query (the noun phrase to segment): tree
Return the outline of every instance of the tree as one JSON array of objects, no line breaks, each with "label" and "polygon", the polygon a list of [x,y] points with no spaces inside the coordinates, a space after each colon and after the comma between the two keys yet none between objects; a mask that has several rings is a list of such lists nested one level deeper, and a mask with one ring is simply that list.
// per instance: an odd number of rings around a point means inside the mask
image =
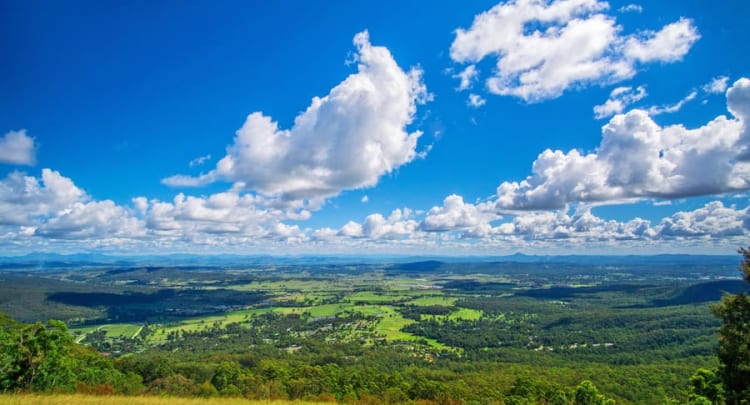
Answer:
[{"label": "tree", "polygon": [[[746,293],[738,294],[725,294],[720,303],[712,308],[714,314],[722,320],[722,325],[720,329],[718,356],[720,364],[718,372],[723,384],[726,403],[731,405],[748,404],[750,400],[750,296]],[[750,249],[741,248],[739,252],[743,257],[740,267],[744,281],[750,282]]]},{"label": "tree", "polygon": [[32,390],[37,391],[72,391],[79,379],[76,375],[76,370],[78,362],[74,352],[75,345],[64,323],[52,320],[48,321],[46,325],[38,322],[33,324],[25,324],[17,323],[5,314],[0,314],[0,391]]},{"label": "tree", "polygon": [[706,402],[710,404],[724,404],[724,398],[722,384],[718,377],[713,371],[702,368],[700,368],[689,378],[690,390],[689,399],[691,404],[696,402],[696,404]]},{"label": "tree", "polygon": [[574,399],[574,405],[610,405],[614,404],[614,400],[606,398],[605,396],[599,393],[597,389],[591,381],[583,380],[576,388]]},{"label": "tree", "polygon": [[230,385],[234,385],[240,374],[239,365],[236,363],[225,361],[218,365],[211,381],[216,390],[220,392]]}]

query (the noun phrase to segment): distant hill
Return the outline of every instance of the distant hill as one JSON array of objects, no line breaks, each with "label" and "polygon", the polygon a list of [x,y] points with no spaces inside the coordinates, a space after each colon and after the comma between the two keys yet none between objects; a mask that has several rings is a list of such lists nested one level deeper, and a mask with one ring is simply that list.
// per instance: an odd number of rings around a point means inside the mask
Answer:
[{"label": "distant hill", "polygon": [[176,266],[209,266],[214,267],[260,265],[323,265],[366,264],[397,264],[402,271],[427,271],[437,269],[444,263],[495,263],[550,264],[559,263],[563,264],[627,266],[642,265],[678,265],[682,264],[720,266],[736,266],[739,262],[738,256],[706,255],[684,255],[680,254],[615,256],[603,255],[533,255],[517,254],[502,256],[406,256],[384,255],[310,255],[288,256],[254,255],[238,255],[234,254],[212,255],[186,254],[117,256],[94,253],[80,253],[67,255],[52,253],[33,253],[21,256],[8,256],[0,257],[0,269],[36,269],[82,267],[163,265]]},{"label": "distant hill", "polygon": [[716,301],[720,300],[723,294],[728,293],[735,294],[748,291],[748,286],[746,282],[742,280],[719,280],[695,284],[678,291],[671,297],[663,299],[657,299],[653,301],[652,306],[662,307],[666,306],[702,303]]}]

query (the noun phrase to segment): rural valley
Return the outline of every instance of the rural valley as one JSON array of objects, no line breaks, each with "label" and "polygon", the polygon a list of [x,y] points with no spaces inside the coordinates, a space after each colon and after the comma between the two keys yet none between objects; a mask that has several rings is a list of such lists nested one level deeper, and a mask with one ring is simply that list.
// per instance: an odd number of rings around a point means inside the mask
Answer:
[{"label": "rural valley", "polygon": [[443,402],[567,403],[580,383],[587,380],[605,397],[621,403],[659,403],[669,398],[685,401],[690,393],[689,378],[698,370],[716,368],[717,330],[721,323],[709,310],[724,294],[745,291],[745,283],[737,277],[736,257],[636,257],[597,258],[511,257],[498,261],[427,261],[384,263],[304,263],[301,259],[288,264],[151,266],[134,263],[78,266],[74,263],[55,263],[42,269],[8,265],[0,274],[0,310],[23,323],[62,319],[75,343],[101,352],[121,377],[98,384],[119,392],[178,395],[237,396],[260,399],[294,399],[400,403],[417,400]]}]

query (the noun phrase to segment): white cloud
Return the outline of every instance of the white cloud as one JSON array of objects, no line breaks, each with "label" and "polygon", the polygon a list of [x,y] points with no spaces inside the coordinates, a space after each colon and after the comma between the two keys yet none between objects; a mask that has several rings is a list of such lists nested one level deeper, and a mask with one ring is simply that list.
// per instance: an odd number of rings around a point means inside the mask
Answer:
[{"label": "white cloud", "polygon": [[18,131],[10,131],[0,138],[0,163],[18,165],[33,166],[36,162],[36,146],[33,138],[27,135],[26,130],[23,129]]},{"label": "white cloud", "polygon": [[472,204],[464,202],[462,196],[452,195],[446,198],[442,206],[432,208],[418,224],[397,210],[387,218],[377,213],[369,215],[362,225],[351,221],[338,231],[326,227],[312,232],[312,239],[339,246],[373,249],[378,243],[395,242],[414,247],[427,245],[432,249],[452,249],[456,252],[483,251],[490,252],[498,248],[543,250],[547,253],[549,248],[578,249],[592,253],[598,249],[638,248],[651,247],[658,251],[671,250],[714,243],[735,244],[750,235],[750,208],[725,207],[720,201],[711,202],[696,210],[679,212],[664,218],[654,225],[650,221],[637,217],[626,221],[606,220],[593,214],[589,204],[579,204],[574,208],[545,211],[519,211],[503,219],[496,215],[489,204]]},{"label": "white cloud", "polygon": [[648,109],[648,113],[652,116],[654,116],[666,113],[673,113],[679,111],[687,103],[693,100],[697,97],[697,91],[691,91],[688,95],[674,104],[658,106],[653,106]]},{"label": "white cloud", "polygon": [[614,88],[608,98],[603,104],[594,107],[594,114],[596,119],[602,119],[617,114],[622,113],[626,107],[642,99],[648,95],[644,86],[639,86],[634,89],[628,86]]},{"label": "white cloud", "polygon": [[473,93],[469,95],[467,103],[470,107],[477,108],[481,107],[482,106],[486,103],[486,100],[479,95]]},{"label": "white cloud", "polygon": [[[343,240],[352,239],[373,241],[396,240],[403,240],[413,237],[418,227],[418,222],[410,217],[414,214],[409,208],[393,210],[389,216],[385,217],[379,213],[369,214],[361,224],[354,221],[349,221],[336,232],[337,237],[343,238]],[[320,233],[316,231],[312,234],[320,239],[320,234],[331,240],[332,232],[326,228]]]},{"label": "white cloud", "polygon": [[628,58],[642,62],[673,62],[681,60],[688,52],[692,46],[691,45],[701,37],[690,19],[682,18],[678,21],[667,25],[657,32],[649,31],[639,33],[639,35],[628,38],[625,44],[624,52]]},{"label": "white cloud", "polygon": [[94,200],[68,178],[55,171],[44,168],[39,179],[20,172],[13,172],[0,181],[0,244],[29,245],[43,246],[47,251],[51,246],[70,248],[77,251],[95,248],[138,251],[143,248],[171,251],[182,248],[193,250],[201,246],[218,246],[225,248],[262,245],[267,248],[277,244],[300,243],[308,239],[307,234],[296,225],[285,224],[284,220],[309,220],[311,206],[309,202],[289,201],[243,193],[238,187],[204,197],[189,196],[179,193],[170,203],[138,196],[132,199],[132,207],[119,205],[110,200]]},{"label": "white cloud", "polygon": [[639,63],[652,62],[673,62],[681,59],[700,36],[690,20],[684,18],[657,31],[641,31],[629,36],[621,35],[622,28],[616,24],[614,17],[604,14],[610,5],[596,0],[563,0],[551,2],[539,0],[501,2],[491,9],[476,16],[470,29],[457,29],[455,39],[451,46],[450,55],[455,62],[475,64],[487,57],[497,57],[496,72],[486,82],[489,91],[496,94],[516,96],[527,102],[534,102],[557,97],[572,86],[584,86],[593,83],[613,83],[632,77],[636,72]]},{"label": "white cloud", "polygon": [[277,195],[287,199],[319,199],[335,195],[346,189],[358,189],[375,185],[381,176],[390,173],[417,157],[416,147],[421,131],[407,132],[406,128],[413,120],[418,104],[430,99],[418,68],[405,72],[399,67],[386,47],[371,46],[367,31],[355,35],[354,40],[357,50],[358,72],[349,76],[322,98],[316,97],[305,111],[296,117],[293,127],[287,130],[282,129],[269,117],[257,112],[250,114],[242,127],[237,131],[233,144],[227,148],[227,155],[219,161],[215,169],[199,177],[179,175],[164,179],[163,183],[174,186],[192,186],[205,184],[220,180],[235,182],[265,195]]},{"label": "white cloud", "polygon": [[618,232],[612,232],[612,228],[619,232],[620,237],[629,236],[624,227],[620,227],[616,222],[609,223],[593,215],[588,208],[577,210],[572,216],[567,214],[565,210],[533,212],[520,214],[514,217],[508,228],[511,233],[525,240],[564,240],[577,238],[582,239],[590,238],[595,234],[597,238],[609,239]]},{"label": "white cloud", "polygon": [[499,218],[493,211],[491,205],[477,205],[465,203],[462,197],[454,194],[445,198],[441,207],[434,207],[429,210],[420,225],[420,229],[429,232],[440,232],[456,230],[473,231],[477,232],[481,229],[488,227],[490,222]]},{"label": "white cloud", "polygon": [[714,78],[708,83],[701,87],[704,92],[711,94],[720,94],[725,92],[728,86],[729,77],[725,76],[720,76]]},{"label": "white cloud", "polygon": [[211,159],[211,156],[212,155],[208,154],[194,159],[189,162],[189,166],[191,167],[203,165],[205,162]]},{"label": "white cloud", "polygon": [[124,237],[134,237],[144,234],[142,223],[126,209],[109,200],[94,201],[69,178],[63,176],[58,172],[44,168],[40,179],[20,172],[13,172],[0,182],[0,226],[15,229],[26,238],[36,236],[48,239],[71,239],[75,240],[94,239],[108,239]]},{"label": "white cloud", "polygon": [[205,196],[191,196],[179,193],[170,201],[151,200],[141,197],[133,199],[135,210],[144,222],[148,240],[159,241],[173,247],[183,243],[193,246],[215,246],[220,249],[255,248],[269,248],[278,244],[301,243],[308,240],[307,234],[296,225],[285,224],[283,220],[306,220],[311,217],[307,205],[301,202],[288,202],[242,192],[237,186],[227,191]]},{"label": "white cloud", "polygon": [[716,237],[739,236],[747,233],[742,221],[748,216],[747,209],[738,210],[734,207],[725,207],[721,201],[713,201],[700,208],[693,211],[680,211],[664,219],[657,228],[659,236],[664,238],[679,237],[701,237],[705,236]]},{"label": "white cloud", "polygon": [[339,234],[343,236],[350,237],[363,237],[363,232],[362,225],[353,221],[349,221],[340,229]]},{"label": "white cloud", "polygon": [[[685,104],[696,99],[698,95],[698,90],[692,90],[689,94],[675,103],[649,107],[648,111],[651,116],[655,116],[667,113],[674,113],[680,111]],[[728,76],[721,76],[713,79],[699,88],[705,93],[712,94],[720,94],[726,92],[728,85]]]},{"label": "white cloud", "polygon": [[468,89],[472,87],[474,81],[477,79],[479,72],[476,68],[474,64],[467,66],[464,70],[457,74],[452,76],[460,80],[459,87],[456,89],[460,91]]},{"label": "white cloud", "polygon": [[617,12],[624,13],[632,12],[637,13],[642,13],[643,9],[644,8],[640,5],[636,4],[628,4],[628,5],[620,7]]},{"label": "white cloud", "polygon": [[394,252],[497,253],[497,249],[526,250],[617,248],[650,246],[656,249],[672,249],[721,243],[732,247],[750,235],[750,208],[739,209],[715,200],[696,210],[678,212],[663,219],[654,226],[649,221],[638,218],[626,221],[605,220],[593,214],[589,204],[572,204],[558,210],[542,211],[517,211],[506,217],[498,216],[494,201],[471,204],[458,195],[449,195],[443,202],[425,213],[406,208],[394,210],[387,216],[376,213],[367,216],[361,224],[352,220],[338,230],[332,228],[306,229],[284,223],[284,219],[305,218],[305,205],[244,193],[238,188],[204,197],[178,195],[168,202],[137,197],[132,200],[132,207],[121,206],[109,200],[94,201],[70,179],[45,168],[40,179],[15,172],[0,181],[0,218],[14,218],[0,223],[0,246],[71,250],[96,249],[135,253],[187,251],[213,253],[228,251],[249,253],[259,251],[283,253],[300,249],[318,253],[363,251]]},{"label": "white cloud", "polygon": [[504,182],[498,187],[496,206],[500,210],[561,208],[572,202],[615,202],[629,199],[652,198],[674,198],[750,190],[750,165],[746,161],[750,136],[747,126],[750,115],[750,80],[742,78],[727,91],[727,107],[735,118],[717,117],[703,126],[695,129],[687,129],[680,125],[661,127],[654,122],[646,111],[638,110],[615,116],[602,129],[602,141],[595,153],[584,154],[575,150],[568,152],[545,150],[532,165],[532,175],[520,182]]},{"label": "white cloud", "polygon": [[373,240],[382,239],[399,239],[412,235],[418,226],[418,222],[410,218],[411,211],[407,209],[402,210],[396,209],[386,218],[377,213],[367,216],[361,227],[363,236]]},{"label": "white cloud", "polygon": [[44,222],[36,229],[36,234],[44,237],[56,239],[96,239],[117,238],[121,237],[132,238],[145,235],[145,230],[141,221],[130,214],[127,209],[117,205],[112,200],[104,200],[85,203],[77,202]]},{"label": "white cloud", "polygon": [[367,203],[369,201],[369,197],[366,195],[364,195],[361,199],[360,201],[363,203]]},{"label": "white cloud", "polygon": [[37,224],[39,220],[66,209],[78,202],[85,202],[90,198],[68,178],[63,176],[58,172],[48,169],[43,169],[41,179],[18,172],[12,172],[4,179],[0,180],[0,224],[5,225],[10,224],[32,226]]},{"label": "white cloud", "polygon": [[309,219],[310,212],[299,206],[285,207],[277,205],[275,201],[259,196],[240,192],[236,188],[225,192],[218,193],[205,197],[187,196],[180,193],[170,202],[155,200],[149,201],[144,209],[143,204],[147,202],[141,200],[136,203],[137,208],[142,211],[148,228],[160,234],[174,236],[206,233],[213,235],[231,235],[263,237],[275,234],[285,235],[289,229],[279,223],[285,219]]}]

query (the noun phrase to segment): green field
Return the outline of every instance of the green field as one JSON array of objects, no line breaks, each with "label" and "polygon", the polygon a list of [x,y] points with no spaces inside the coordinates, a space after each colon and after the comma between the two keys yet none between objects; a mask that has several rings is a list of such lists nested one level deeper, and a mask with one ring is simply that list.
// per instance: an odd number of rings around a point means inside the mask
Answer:
[{"label": "green field", "polygon": [[447,318],[450,320],[477,320],[481,319],[483,315],[483,311],[479,310],[472,309],[466,308],[459,308],[459,309],[449,314]]},{"label": "green field", "polygon": [[434,295],[427,295],[405,302],[409,305],[424,306],[440,305],[445,306],[450,306],[454,305],[458,298],[452,297],[447,297],[441,294],[436,294]]},{"label": "green field", "polygon": [[101,331],[105,332],[105,336],[109,338],[119,338],[132,339],[140,332],[143,325],[139,324],[123,323],[121,324],[108,324],[85,327],[71,328],[71,333],[73,333],[77,341],[81,341],[86,335],[95,331]]}]

